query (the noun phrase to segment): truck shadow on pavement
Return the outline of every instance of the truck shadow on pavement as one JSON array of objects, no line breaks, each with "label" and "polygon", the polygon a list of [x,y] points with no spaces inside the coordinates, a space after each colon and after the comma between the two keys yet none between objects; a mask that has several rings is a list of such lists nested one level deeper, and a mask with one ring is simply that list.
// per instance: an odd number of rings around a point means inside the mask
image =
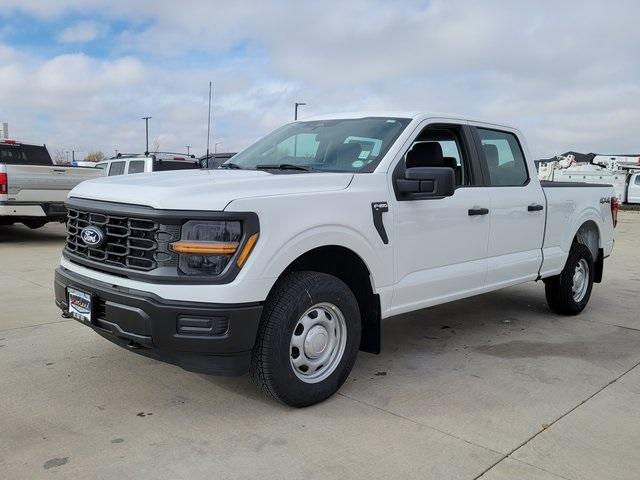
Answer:
[{"label": "truck shadow on pavement", "polygon": [[60,244],[61,249],[66,236],[65,224],[57,223],[50,223],[39,229],[30,229],[22,224],[6,225],[0,225],[0,245],[5,245],[26,243],[31,244],[38,244],[38,246],[47,246],[55,244]]},{"label": "truck shadow on pavement", "polygon": [[[431,382],[436,389],[447,384],[452,377],[489,378],[511,377],[514,381],[523,377],[545,384],[556,384],[559,380],[550,366],[563,361],[600,368],[608,368],[620,361],[628,361],[640,348],[640,334],[632,335],[613,326],[586,321],[580,317],[562,317],[551,312],[546,304],[542,282],[518,286],[383,320],[382,333],[382,351],[378,356],[360,352],[353,370],[340,392],[350,397],[367,398],[371,395],[387,396],[388,385],[393,385],[399,395],[405,384],[428,392]],[[263,398],[251,384],[249,377],[231,378],[202,376],[216,386],[258,400]],[[548,363],[549,371],[539,363]],[[598,301],[596,291],[591,301]]]}]

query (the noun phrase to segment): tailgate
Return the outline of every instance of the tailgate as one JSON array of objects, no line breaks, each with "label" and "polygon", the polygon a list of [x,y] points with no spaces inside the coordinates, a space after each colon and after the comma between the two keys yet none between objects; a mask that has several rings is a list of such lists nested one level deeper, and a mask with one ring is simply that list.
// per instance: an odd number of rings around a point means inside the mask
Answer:
[{"label": "tailgate", "polygon": [[84,180],[102,175],[102,171],[90,169],[65,167],[30,165],[5,165],[8,179],[8,202],[31,203],[64,202],[69,191],[76,185]]}]

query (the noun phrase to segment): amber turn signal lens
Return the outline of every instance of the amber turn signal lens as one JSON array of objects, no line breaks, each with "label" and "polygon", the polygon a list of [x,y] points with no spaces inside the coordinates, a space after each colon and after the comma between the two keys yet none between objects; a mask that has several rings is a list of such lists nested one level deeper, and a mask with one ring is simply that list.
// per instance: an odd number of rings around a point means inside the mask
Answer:
[{"label": "amber turn signal lens", "polygon": [[230,255],[236,252],[239,243],[233,242],[209,242],[187,241],[178,241],[170,244],[170,247],[172,251],[183,254],[210,255]]},{"label": "amber turn signal lens", "polygon": [[255,245],[258,239],[258,232],[249,237],[236,262],[238,267],[241,268],[244,264],[249,256]]}]

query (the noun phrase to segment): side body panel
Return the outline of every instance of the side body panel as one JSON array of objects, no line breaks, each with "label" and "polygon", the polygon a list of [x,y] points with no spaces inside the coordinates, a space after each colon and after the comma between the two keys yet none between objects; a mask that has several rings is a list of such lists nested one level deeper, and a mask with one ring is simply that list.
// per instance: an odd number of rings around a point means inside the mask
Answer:
[{"label": "side body panel", "polygon": [[610,207],[610,203],[603,201],[615,195],[613,187],[555,187],[543,189],[547,200],[547,222],[543,250],[544,259],[540,272],[542,278],[558,274],[564,266],[573,240],[578,230],[585,222],[592,221],[597,226],[599,235],[599,247],[603,249],[605,257],[609,255],[613,248],[613,226]]}]

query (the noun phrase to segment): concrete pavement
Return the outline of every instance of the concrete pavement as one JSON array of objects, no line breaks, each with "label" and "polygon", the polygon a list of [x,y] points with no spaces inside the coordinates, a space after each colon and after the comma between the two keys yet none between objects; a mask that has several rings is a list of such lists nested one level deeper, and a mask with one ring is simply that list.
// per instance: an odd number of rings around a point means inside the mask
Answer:
[{"label": "concrete pavement", "polygon": [[519,479],[638,479],[640,470],[640,286],[640,212],[621,212],[614,255],[605,262],[605,283],[595,286],[589,307],[579,317],[554,316],[545,305],[543,285],[532,283],[394,318],[384,322],[382,355],[360,354],[351,376],[338,395],[320,405],[297,411],[262,398],[246,378],[220,378],[190,373],[139,356],[116,347],[73,320],[62,319],[52,301],[52,276],[65,235],[62,225],[50,225],[34,232],[20,226],[0,228],[0,478],[248,478]]}]

